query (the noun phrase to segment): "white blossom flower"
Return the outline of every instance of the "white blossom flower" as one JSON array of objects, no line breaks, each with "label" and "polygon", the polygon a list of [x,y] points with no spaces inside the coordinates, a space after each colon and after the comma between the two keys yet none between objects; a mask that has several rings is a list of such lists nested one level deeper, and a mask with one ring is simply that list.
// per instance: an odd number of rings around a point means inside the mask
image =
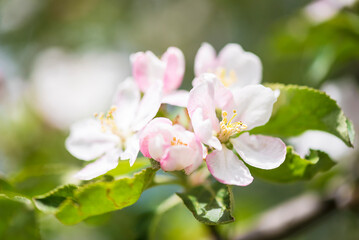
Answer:
[{"label": "white blossom flower", "polygon": [[[195,61],[195,74],[197,77],[204,73],[215,73],[224,86],[232,88],[233,87],[242,87],[247,85],[260,83],[262,79],[262,64],[259,58],[253,53],[244,51],[242,47],[238,44],[231,43],[226,45],[219,53],[216,57],[216,51],[209,43],[203,43],[196,54]],[[196,82],[192,83],[195,87]]]},{"label": "white blossom flower", "polygon": [[[206,158],[206,162],[209,170],[214,177],[219,181],[226,184],[245,186],[251,183],[253,179],[247,167],[237,156],[231,149],[227,148],[227,144],[230,143],[242,159],[248,164],[258,168],[267,169],[272,169],[277,167],[282,164],[285,159],[286,153],[286,147],[281,139],[267,136],[257,135],[250,135],[247,131],[259,126],[263,125],[269,120],[276,97],[274,91],[261,85],[249,85],[242,88],[233,89],[233,92],[224,86],[214,74],[203,74],[199,78],[205,78],[202,82],[191,90],[189,95],[188,110],[192,123],[194,131],[198,138],[205,144],[214,149]],[[216,111],[220,111],[222,115],[222,120],[218,119]]]},{"label": "white blossom flower", "polygon": [[188,91],[182,90],[177,90],[182,83],[185,70],[185,61],[184,56],[181,50],[175,47],[169,47],[160,59],[150,51],[133,53],[130,58],[132,63],[132,73],[135,81],[142,92],[146,92],[153,84],[157,84],[157,86],[162,86],[163,96],[162,103],[165,103],[177,106],[186,107],[188,99]]},{"label": "white blossom flower", "polygon": [[71,128],[70,134],[66,141],[66,148],[73,156],[86,161],[96,159],[96,161],[87,165],[86,167],[76,174],[76,177],[84,180],[88,180],[99,176],[116,167],[118,163],[118,159],[125,160],[129,159],[131,167],[136,160],[139,150],[139,144],[138,131],[142,129],[157,113],[161,103],[161,89],[154,85],[141,99],[139,91],[133,79],[129,78],[121,83],[115,95],[113,107],[105,114],[98,114],[96,118],[91,118],[75,123]]}]

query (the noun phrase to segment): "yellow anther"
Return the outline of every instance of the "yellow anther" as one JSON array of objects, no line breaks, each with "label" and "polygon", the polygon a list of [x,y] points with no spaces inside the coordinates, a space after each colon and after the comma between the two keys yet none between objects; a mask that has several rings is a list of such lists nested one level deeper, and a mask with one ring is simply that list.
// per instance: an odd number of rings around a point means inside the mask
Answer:
[{"label": "yellow anther", "polygon": [[116,106],[112,106],[108,112],[106,114],[101,112],[100,114],[96,113],[94,114],[95,118],[99,119],[101,123],[101,128],[103,132],[106,132],[106,130],[110,130],[113,133],[117,135],[119,135],[118,130],[116,124],[114,120],[114,115],[113,115],[116,110]]},{"label": "yellow anther", "polygon": [[172,147],[173,146],[177,145],[188,146],[188,144],[184,143],[179,139],[178,139],[175,137],[174,136],[171,142]]},{"label": "yellow anther", "polygon": [[227,123],[227,115],[228,115],[226,111],[223,111],[222,114],[222,122]]},{"label": "yellow anther", "polygon": [[215,72],[215,73],[219,79],[220,79],[224,86],[228,87],[230,86],[238,80],[237,76],[236,75],[235,71],[231,70],[230,70],[228,75],[226,69],[222,68],[218,68]]},{"label": "yellow anther", "polygon": [[228,121],[227,117],[228,115],[226,111],[222,111],[222,120],[220,123],[220,132],[218,135],[218,139],[222,142],[227,142],[229,138],[233,135],[237,133],[239,133],[247,128],[247,125],[240,121],[232,123],[233,119],[237,116],[237,114],[236,110],[233,110],[233,114],[230,120]]}]

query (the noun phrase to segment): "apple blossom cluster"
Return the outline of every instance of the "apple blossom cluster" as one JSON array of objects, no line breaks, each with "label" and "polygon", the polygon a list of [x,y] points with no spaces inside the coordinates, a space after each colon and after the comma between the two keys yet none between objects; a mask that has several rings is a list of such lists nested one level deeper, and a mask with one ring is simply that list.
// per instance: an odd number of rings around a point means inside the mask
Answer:
[{"label": "apple blossom cluster", "polygon": [[[156,160],[164,171],[184,171],[188,176],[205,163],[213,177],[223,184],[245,186],[252,182],[253,178],[246,164],[263,169],[272,169],[281,165],[285,159],[286,147],[281,139],[262,135],[252,135],[248,131],[267,122],[272,114],[273,105],[277,99],[278,93],[260,84],[262,75],[262,65],[260,59],[252,53],[244,51],[239,44],[228,44],[217,54],[210,44],[204,42],[198,51],[195,60],[195,78],[192,83],[193,87],[190,91],[178,90],[182,82],[185,70],[185,60],[181,49],[171,47],[159,58],[149,51],[132,54],[130,58],[132,65],[132,75],[120,84],[113,99],[113,105],[107,113],[100,113],[91,118],[75,123],[71,128],[70,134],[66,141],[66,147],[71,154],[79,159],[91,162],[75,175],[79,179],[88,180],[104,174],[117,166],[119,160],[129,160],[129,165],[133,165],[140,151],[144,156]],[[186,108],[189,124],[184,125],[165,117],[156,117],[163,103]]]}]

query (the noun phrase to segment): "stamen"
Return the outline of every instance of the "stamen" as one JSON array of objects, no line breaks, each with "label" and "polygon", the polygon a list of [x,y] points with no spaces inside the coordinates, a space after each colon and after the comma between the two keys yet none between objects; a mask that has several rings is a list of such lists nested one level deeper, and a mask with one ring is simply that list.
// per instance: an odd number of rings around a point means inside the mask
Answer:
[{"label": "stamen", "polygon": [[94,117],[100,120],[101,124],[101,129],[104,133],[108,129],[110,129],[114,134],[119,135],[116,124],[114,120],[114,115],[113,115],[116,110],[116,106],[112,106],[109,111],[105,114],[101,112],[102,113],[96,113],[95,112]]},{"label": "stamen", "polygon": [[215,73],[219,79],[220,79],[224,86],[228,87],[232,85],[232,84],[238,80],[237,76],[236,75],[235,71],[231,70],[230,69],[228,76],[226,69],[219,67],[221,68],[217,68],[217,71],[216,69]]},{"label": "stamen", "polygon": [[230,120],[228,121],[227,115],[228,116],[227,112],[225,111],[222,112],[222,120],[220,123],[220,132],[218,136],[218,139],[222,142],[227,142],[229,138],[233,135],[237,133],[239,133],[247,128],[247,125],[240,121],[232,123],[233,119],[237,116],[236,110],[233,110],[233,114]]},{"label": "stamen", "polygon": [[235,116],[236,118],[237,115],[236,110],[233,110],[233,114],[231,119],[230,119],[228,124],[232,124],[231,123]]},{"label": "stamen", "polygon": [[175,137],[174,136],[171,142],[172,147],[173,146],[177,145],[188,146],[188,144],[184,143],[179,139],[178,139]]}]

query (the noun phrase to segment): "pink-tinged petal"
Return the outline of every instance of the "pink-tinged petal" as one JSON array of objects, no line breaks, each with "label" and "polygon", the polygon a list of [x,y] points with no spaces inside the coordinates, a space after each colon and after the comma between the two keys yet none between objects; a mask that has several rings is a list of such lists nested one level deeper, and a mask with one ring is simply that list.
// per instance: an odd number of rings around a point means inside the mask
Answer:
[{"label": "pink-tinged petal", "polygon": [[[140,144],[140,150],[145,157],[151,158],[151,155],[149,151],[149,144],[150,140],[154,139],[154,137],[165,129],[169,129],[172,125],[172,123],[169,119],[165,118],[156,118],[151,121],[148,124],[139,134]],[[171,130],[167,130],[168,133]],[[155,143],[150,143],[153,144]]]},{"label": "pink-tinged petal", "polygon": [[135,134],[126,140],[126,148],[124,152],[120,155],[121,160],[129,160],[130,166],[132,166],[137,158],[138,153],[140,148],[139,138],[137,134]]},{"label": "pink-tinged petal", "polygon": [[205,159],[207,157],[208,153],[208,149],[202,144],[201,143],[203,151],[202,154],[202,158]]},{"label": "pink-tinged petal", "polygon": [[218,62],[219,60],[218,66],[224,69],[229,72],[234,71],[237,80],[231,87],[237,86],[241,87],[252,84],[257,84],[261,82],[262,76],[262,64],[259,58],[254,54],[249,52],[245,52],[240,45],[236,44],[227,44],[220,52],[218,58]]},{"label": "pink-tinged petal", "polygon": [[134,118],[139,104],[140,98],[140,93],[138,88],[136,84],[132,78],[127,78],[124,82],[120,83],[113,100],[113,103],[116,108],[115,114],[116,124],[122,128],[128,128],[131,122]]},{"label": "pink-tinged petal", "polygon": [[204,119],[203,114],[203,112],[201,108],[199,108],[192,114],[191,119],[192,125],[195,133],[201,142],[215,148],[216,149],[221,150],[222,146],[218,138],[213,135],[214,133],[212,124],[210,120],[211,119]]},{"label": "pink-tinged petal", "polygon": [[201,84],[208,82],[213,85],[214,91],[214,101],[216,108],[223,109],[225,110],[229,108],[233,108],[230,110],[233,110],[234,100],[233,95],[230,89],[225,87],[215,74],[207,73],[201,75],[193,80],[193,86],[196,87]]},{"label": "pink-tinged petal", "polygon": [[[215,107],[214,94],[215,92],[214,87],[214,83],[209,81],[204,81],[204,82],[195,87],[191,90],[189,94],[188,105],[187,107],[189,115],[191,118],[196,110],[201,109],[201,120],[209,120],[211,124],[212,128],[215,132],[219,132],[220,128],[219,124],[219,120],[217,118],[215,111]],[[201,125],[200,123],[196,125]]]},{"label": "pink-tinged petal", "polygon": [[137,131],[142,129],[151,119],[155,117],[161,105],[162,95],[161,86],[160,88],[157,84],[153,84],[144,95],[140,102],[139,106],[137,110],[135,118],[133,120],[132,126],[132,130]]},{"label": "pink-tinged petal", "polygon": [[281,139],[267,136],[259,135],[249,135],[249,133],[243,133],[237,138],[230,140],[234,148],[237,152],[242,158],[245,162],[252,166],[263,169],[273,169],[278,167],[284,162],[286,155],[286,146]]},{"label": "pink-tinged petal", "polygon": [[100,156],[109,150],[113,148],[119,144],[119,138],[108,131],[103,131],[101,124],[98,120],[94,119],[87,119],[76,123],[72,125],[70,130],[70,134],[65,143],[67,150],[74,156],[82,160],[92,160]]},{"label": "pink-tinged petal", "polygon": [[202,44],[197,53],[195,57],[195,61],[194,65],[195,75],[198,76],[203,73],[209,72],[213,72],[215,71],[217,66],[216,53],[215,49],[209,44],[207,43],[202,43]]},{"label": "pink-tinged petal", "polygon": [[168,147],[168,151],[165,157],[160,161],[161,167],[164,171],[171,171],[182,170],[192,165],[195,160],[196,156],[196,152],[192,149],[186,146],[173,146],[169,148]]},{"label": "pink-tinged petal", "polygon": [[195,171],[203,162],[204,157],[202,156],[205,155],[206,157],[207,153],[205,153],[202,145],[200,141],[198,140],[196,140],[195,143],[195,149],[194,153],[192,157],[193,161],[192,164],[184,169],[186,174],[188,175]]},{"label": "pink-tinged petal", "polygon": [[148,151],[150,156],[154,159],[158,161],[163,158],[164,155],[166,155],[167,151],[166,151],[169,144],[166,145],[167,142],[162,134],[158,134],[153,137],[149,139],[148,144]]},{"label": "pink-tinged petal", "polygon": [[176,106],[183,107],[187,107],[188,103],[189,96],[189,92],[185,90],[176,90],[178,91],[174,91],[166,95],[162,98],[162,103],[164,103]]},{"label": "pink-tinged petal", "polygon": [[195,170],[199,166],[203,159],[202,156],[203,152],[201,143],[196,137],[193,132],[187,131],[183,126],[176,124],[172,126],[172,122],[168,119],[162,118],[156,118],[149,123],[140,133],[140,139],[141,151],[145,156],[153,158],[160,163],[163,170],[168,171],[181,170],[185,169],[189,173]]},{"label": "pink-tinged petal", "polygon": [[235,103],[235,110],[237,111],[237,115],[234,119],[235,122],[240,121],[244,122],[248,126],[247,130],[253,129],[258,126],[264,125],[269,120],[272,113],[273,105],[277,101],[274,91],[269,88],[265,87],[261,85],[250,85],[245,87],[233,90],[233,94]]},{"label": "pink-tinged petal", "polygon": [[159,59],[150,51],[144,52],[138,52],[131,55],[130,59],[132,63],[132,73],[135,81],[142,92],[146,92],[152,85],[158,82],[162,82],[164,77],[165,72],[166,64]]},{"label": "pink-tinged petal", "polygon": [[208,169],[215,179],[222,183],[232,185],[245,186],[249,184],[254,180],[249,171],[249,170],[241,160],[230,150],[223,146],[221,151],[216,150],[211,153],[207,157],[206,161]]},{"label": "pink-tinged petal", "polygon": [[119,149],[112,149],[100,158],[84,167],[83,169],[76,173],[74,177],[75,177],[82,180],[90,180],[94,178],[104,174],[113,169],[117,167],[120,154],[120,153]]},{"label": "pink-tinged petal", "polygon": [[185,61],[184,56],[181,50],[175,47],[171,47],[167,49],[167,50],[163,55],[161,59],[165,64],[166,62],[166,69],[164,75],[164,80],[163,89],[164,93],[169,93],[174,90],[178,88],[181,84],[183,79],[183,77],[185,70]]}]

